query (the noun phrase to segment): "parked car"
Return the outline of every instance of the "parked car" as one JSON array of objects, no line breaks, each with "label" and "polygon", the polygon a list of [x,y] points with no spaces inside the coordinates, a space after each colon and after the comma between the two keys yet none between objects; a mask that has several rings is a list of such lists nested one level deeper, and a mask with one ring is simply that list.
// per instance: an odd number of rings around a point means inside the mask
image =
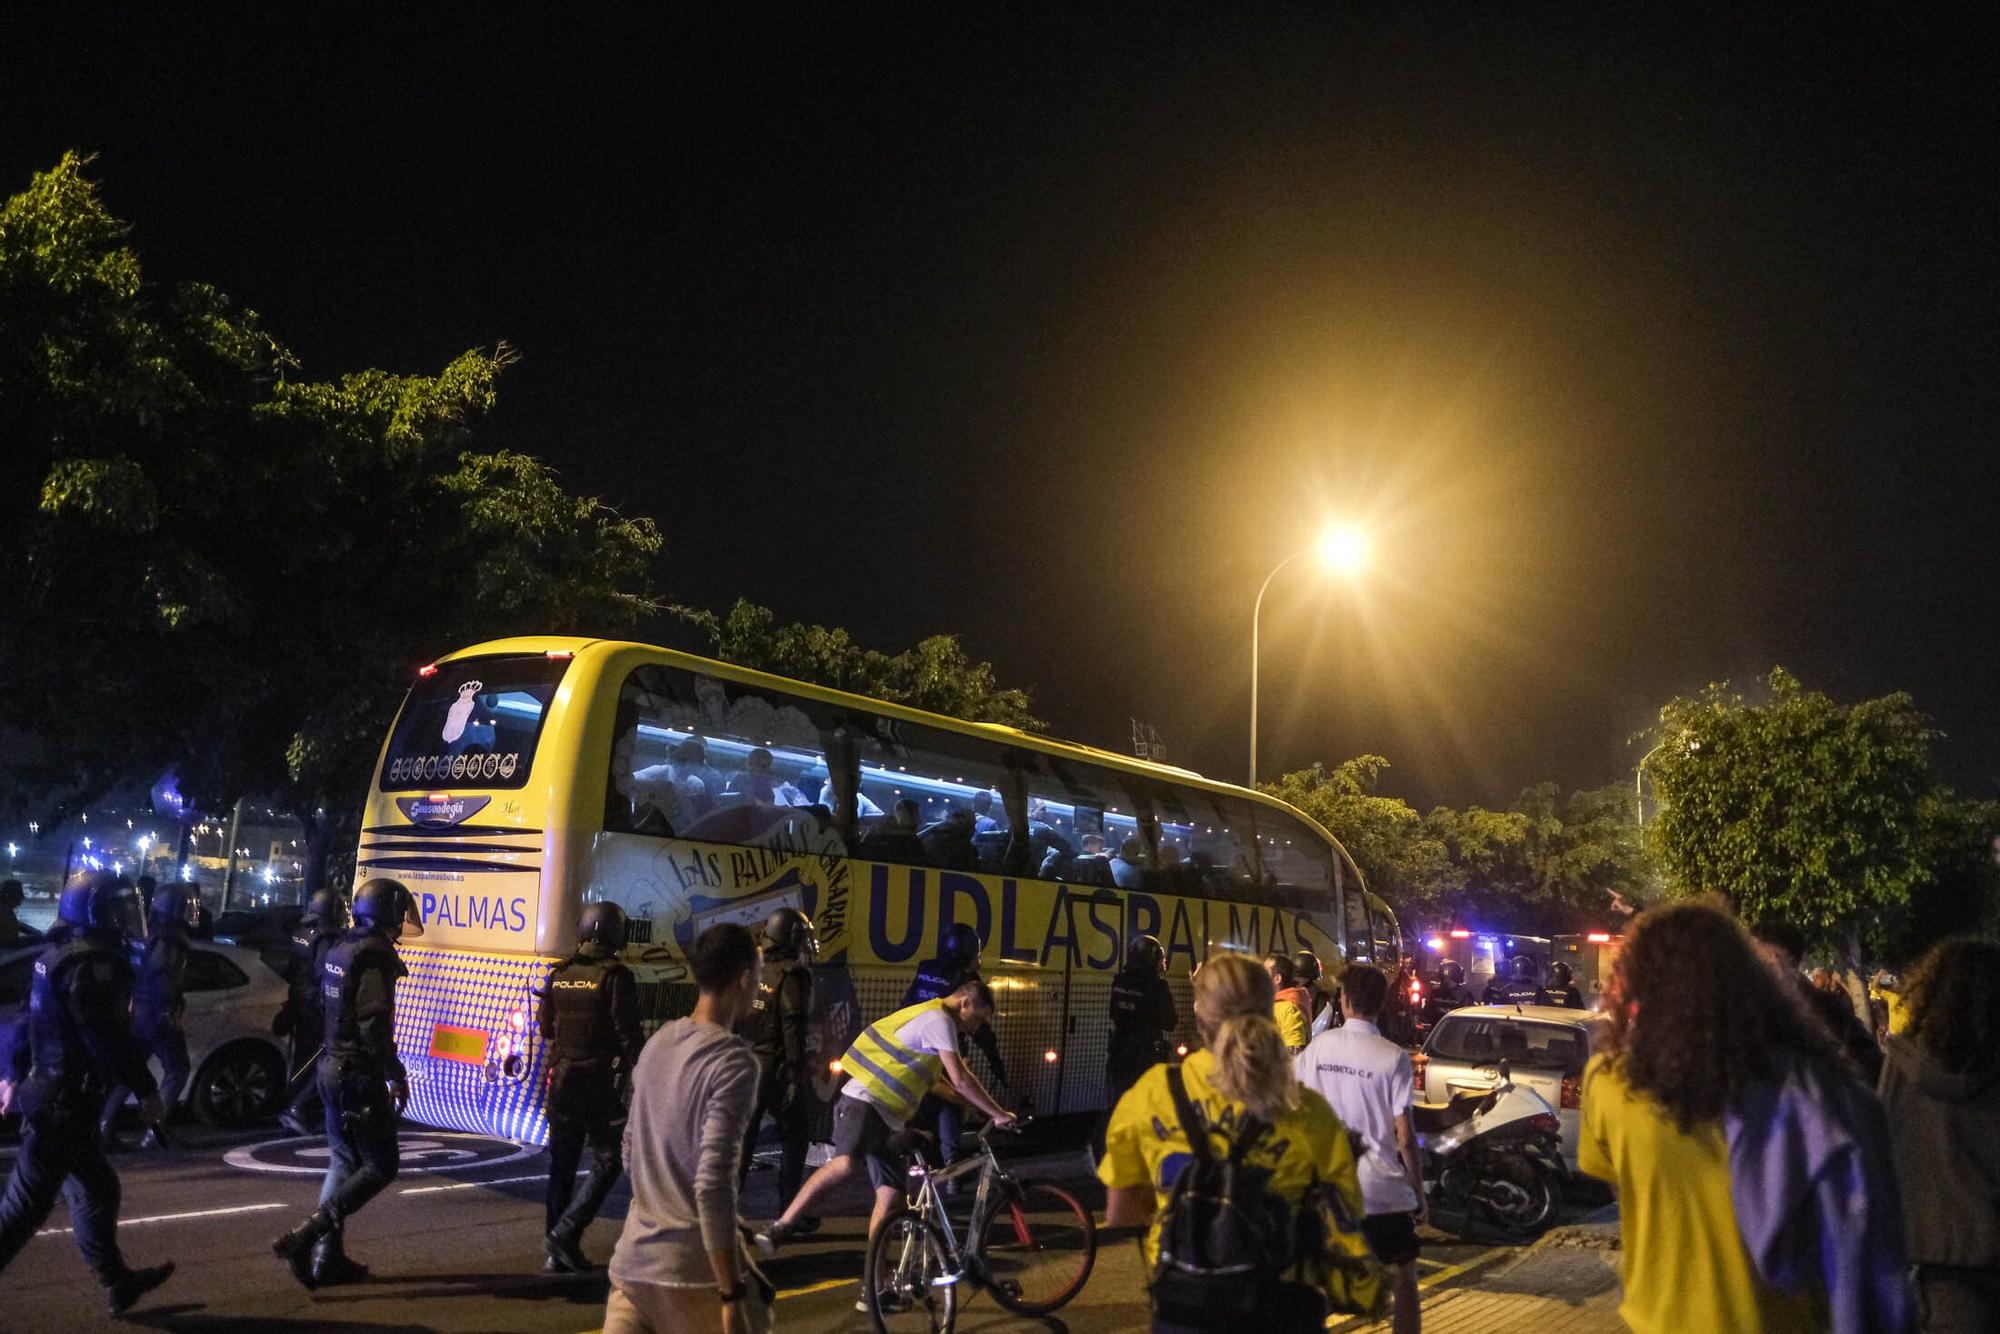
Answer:
[{"label": "parked car", "polygon": [[[254,950],[220,942],[195,941],[190,951],[185,1020],[192,1073],[180,1101],[204,1122],[221,1126],[242,1125],[277,1113],[287,1082],[287,1055],[269,1029],[287,993],[283,977]],[[39,947],[12,949],[0,955],[0,1052],[11,1044],[15,1027],[26,1020],[25,1003]]]},{"label": "parked car", "polygon": [[213,920],[209,933],[216,942],[249,947],[262,953],[281,952],[287,948],[289,933],[304,911],[301,905],[285,904],[251,909],[231,909],[222,913]]},{"label": "parked car", "polygon": [[1500,1060],[1508,1060],[1512,1082],[1532,1089],[1559,1113],[1562,1157],[1575,1170],[1581,1125],[1581,1082],[1597,1031],[1597,1017],[1591,1012],[1551,1006],[1503,1006],[1471,1005],[1440,1015],[1425,1042],[1421,1091],[1424,1102],[1448,1103],[1454,1083],[1465,1089],[1497,1085]]}]

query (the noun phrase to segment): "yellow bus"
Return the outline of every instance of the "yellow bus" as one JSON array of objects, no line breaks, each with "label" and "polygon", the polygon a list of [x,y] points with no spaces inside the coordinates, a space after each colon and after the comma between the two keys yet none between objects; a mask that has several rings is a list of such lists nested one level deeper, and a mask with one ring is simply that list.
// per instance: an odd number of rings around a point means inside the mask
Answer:
[{"label": "yellow bus", "polygon": [[1044,1115],[1103,1107],[1109,985],[1134,935],[1158,936],[1190,1035],[1190,969],[1215,950],[1316,951],[1331,969],[1343,959],[1395,960],[1401,948],[1395,919],[1326,830],[1278,800],[1188,772],[1000,726],[970,723],[637,643],[533,636],[478,644],[422,668],[385,742],[366,804],[356,877],[394,876],[415,891],[426,931],[400,948],[410,973],[399,989],[397,1042],[411,1074],[411,1116],[426,1123],[534,1143],[545,1140],[543,1060],[531,993],[570,949],[584,902],[616,901],[633,923],[625,958],[637,973],[649,1027],[690,1009],[695,998],[684,951],[712,922],[758,923],[780,905],[804,909],[820,937],[814,1023],[823,1098],[836,1091],[831,1063],[860,1026],[898,1007],[915,970],[954,922],[971,922],[985,944],[981,967],[999,995],[995,1024],[1014,1102]]}]

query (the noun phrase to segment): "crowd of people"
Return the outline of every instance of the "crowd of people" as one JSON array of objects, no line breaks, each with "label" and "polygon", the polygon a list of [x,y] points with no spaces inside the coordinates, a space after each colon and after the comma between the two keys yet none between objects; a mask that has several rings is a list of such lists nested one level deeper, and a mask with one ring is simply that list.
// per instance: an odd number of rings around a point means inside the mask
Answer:
[{"label": "crowd of people", "polygon": [[[1622,1318],[1633,1330],[1989,1330],[2000,1328],[2000,943],[1948,940],[1918,963],[1879,1032],[1848,998],[1802,971],[1799,935],[1781,924],[1753,935],[1716,902],[1660,906],[1634,919],[1603,989],[1599,1035],[1582,1081],[1579,1168],[1616,1190],[1622,1229]],[[898,1132],[927,1127],[949,1148],[967,1108],[1006,1126],[1014,1117],[967,1063],[975,1043],[1003,1079],[977,935],[955,926],[894,1012],[866,1026],[842,1055],[829,1162],[805,1176],[815,938],[804,913],[780,908],[762,926],[712,925],[693,942],[694,1010],[643,1039],[622,911],[598,902],[582,914],[576,951],[548,974],[537,1017],[547,1048],[551,1164],[543,1234],[549,1272],[588,1272],[581,1237],[621,1174],[633,1194],[610,1264],[606,1330],[769,1330],[775,1291],[756,1263],[813,1232],[834,1190],[863,1173],[873,1188],[870,1235],[903,1198]],[[1429,1196],[1413,1119],[1418,1092],[1407,1038],[1392,1029],[1402,974],[1355,962],[1328,981],[1316,956],[1216,954],[1192,972],[1196,1049],[1175,1048],[1179,1017],[1159,940],[1138,936],[1111,986],[1107,1110],[1093,1145],[1108,1226],[1141,1228],[1154,1330],[1167,1334],[1258,1326],[1274,1333],[1320,1329],[1330,1312],[1390,1310],[1396,1334],[1421,1326],[1416,1270]],[[184,886],[151,886],[140,931],[131,884],[94,872],[65,888],[0,1085],[0,1107],[23,1111],[23,1146],[0,1206],[0,1269],[67,1195],[77,1246],[119,1313],[169,1277],[173,1265],[131,1269],[116,1245],[118,1180],[107,1154],[108,1108],[133,1095],[157,1135],[186,1068],[178,989],[191,914]],[[280,1023],[314,1077],[286,1113],[299,1126],[318,1100],[330,1161],[315,1208],[271,1247],[305,1288],[351,1283],[369,1271],[345,1252],[345,1223],[397,1177],[396,1127],[409,1093],[393,1038],[398,939],[422,929],[406,887],[378,878],[353,899],[314,899],[292,943],[297,968]],[[755,1233],[740,1218],[740,1189],[765,1118],[780,1131],[779,1216]]]}]

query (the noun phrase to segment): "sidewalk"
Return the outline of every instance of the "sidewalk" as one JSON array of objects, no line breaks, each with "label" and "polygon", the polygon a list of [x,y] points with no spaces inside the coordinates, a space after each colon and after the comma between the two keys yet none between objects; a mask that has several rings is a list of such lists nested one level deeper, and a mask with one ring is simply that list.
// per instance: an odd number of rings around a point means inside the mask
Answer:
[{"label": "sidewalk", "polygon": [[[1522,1256],[1498,1255],[1492,1263],[1467,1271],[1443,1292],[1424,1292],[1422,1324],[1427,1334],[1507,1334],[1514,1330],[1537,1334],[1615,1334],[1625,1328],[1616,1313],[1622,1295],[1618,1276],[1619,1237],[1614,1205],[1585,1222],[1553,1230]],[[1366,1323],[1352,1320],[1329,1327],[1347,1334],[1378,1334],[1391,1328],[1388,1321]]]}]

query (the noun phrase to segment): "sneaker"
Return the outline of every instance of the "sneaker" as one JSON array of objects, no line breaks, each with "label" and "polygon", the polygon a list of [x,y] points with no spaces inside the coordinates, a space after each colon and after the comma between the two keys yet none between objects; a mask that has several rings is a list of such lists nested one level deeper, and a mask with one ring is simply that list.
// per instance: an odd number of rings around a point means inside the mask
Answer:
[{"label": "sneaker", "polygon": [[760,1252],[767,1257],[774,1256],[779,1248],[800,1234],[801,1230],[799,1223],[777,1220],[755,1235],[754,1240]]},{"label": "sneaker", "polygon": [[169,1262],[140,1270],[127,1270],[106,1286],[108,1312],[114,1316],[121,1315],[135,1304],[142,1296],[163,1284],[175,1271],[174,1262]]},{"label": "sneaker", "polygon": [[311,1131],[294,1111],[288,1108],[279,1115],[278,1120],[281,1127],[291,1136],[302,1138],[314,1138],[317,1132]]},{"label": "sneaker", "polygon": [[795,1219],[791,1235],[799,1237],[811,1236],[820,1229],[822,1220],[818,1216],[806,1215]]},{"label": "sneaker", "polygon": [[[905,1313],[912,1309],[909,1300],[901,1293],[886,1291],[881,1294],[881,1309],[884,1315]],[[855,1301],[855,1311],[864,1314],[873,1314],[865,1287]]]}]

